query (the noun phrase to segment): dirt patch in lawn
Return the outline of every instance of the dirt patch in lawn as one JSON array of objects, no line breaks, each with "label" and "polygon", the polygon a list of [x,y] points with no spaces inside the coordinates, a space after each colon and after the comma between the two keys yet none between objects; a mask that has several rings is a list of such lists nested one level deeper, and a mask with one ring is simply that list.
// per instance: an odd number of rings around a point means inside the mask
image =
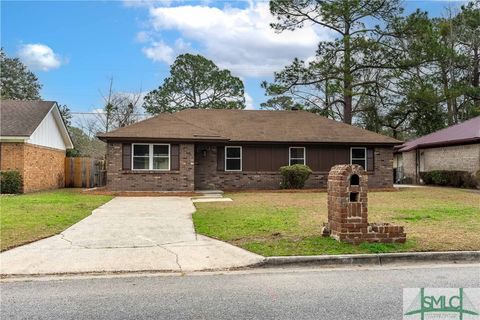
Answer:
[{"label": "dirt patch in lawn", "polygon": [[321,238],[320,233],[322,224],[327,221],[327,196],[325,192],[285,193],[270,192],[244,193],[230,193],[225,195],[234,199],[229,203],[197,203],[197,212],[193,215],[197,232],[225,241],[266,256],[279,255],[298,255],[416,251],[473,250],[480,250],[480,238],[477,233],[480,228],[480,194],[462,190],[435,188],[409,188],[394,192],[369,192],[369,222],[387,222],[404,225],[407,233],[407,244],[364,244],[357,246],[337,242],[329,238]]}]

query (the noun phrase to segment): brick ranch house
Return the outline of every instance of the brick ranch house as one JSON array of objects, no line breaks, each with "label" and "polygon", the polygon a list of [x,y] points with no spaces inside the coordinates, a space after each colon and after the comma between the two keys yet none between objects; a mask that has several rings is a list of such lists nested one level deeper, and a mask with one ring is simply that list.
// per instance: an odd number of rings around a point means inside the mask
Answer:
[{"label": "brick ranch house", "polygon": [[0,104],[0,171],[6,171],[17,170],[23,177],[23,193],[64,187],[65,161],[66,149],[73,148],[73,145],[60,113],[56,102],[50,101],[24,101],[2,100]]},{"label": "brick ranch house", "polygon": [[396,174],[395,181],[406,181],[410,183],[420,183],[420,172],[424,172],[436,170],[445,170],[449,171],[454,170],[467,171],[473,174],[480,169],[480,116],[418,138],[395,147],[394,166]]},{"label": "brick ranch house", "polygon": [[97,136],[107,143],[107,188],[111,190],[137,191],[158,191],[181,190],[186,191],[212,189],[234,190],[243,189],[279,189],[281,180],[279,167],[291,164],[307,164],[314,172],[306,183],[307,188],[325,188],[329,169],[336,164],[356,163],[367,169],[370,186],[379,188],[392,187],[393,183],[392,167],[393,157],[393,146],[401,142],[391,138],[303,111],[278,111],[203,109],[188,109],[172,114],[164,114]]}]

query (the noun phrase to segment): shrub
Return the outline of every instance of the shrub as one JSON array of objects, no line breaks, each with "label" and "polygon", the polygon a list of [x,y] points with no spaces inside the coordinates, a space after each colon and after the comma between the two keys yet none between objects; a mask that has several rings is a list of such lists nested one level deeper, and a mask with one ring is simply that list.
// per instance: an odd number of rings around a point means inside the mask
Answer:
[{"label": "shrub", "polygon": [[300,189],[304,187],[306,181],[309,177],[311,175],[312,171],[308,166],[299,164],[288,166],[284,166],[280,168],[280,172],[283,178],[281,186],[286,189]]},{"label": "shrub", "polygon": [[474,177],[470,173],[466,171],[457,171],[437,170],[426,172],[420,172],[420,176],[424,183],[428,185],[450,186],[454,187],[475,188],[477,184]]},{"label": "shrub", "polygon": [[480,169],[476,171],[474,175],[474,179],[475,177],[477,187],[480,187]]},{"label": "shrub", "polygon": [[465,176],[463,183],[463,187],[468,188],[476,188],[480,186],[480,181],[473,175],[469,174]]},{"label": "shrub", "polygon": [[20,192],[22,185],[22,179],[21,174],[17,171],[4,171],[0,172],[0,190],[2,194],[15,194]]},{"label": "shrub", "polygon": [[76,149],[67,149],[66,152],[66,157],[79,157],[80,155],[79,151]]}]

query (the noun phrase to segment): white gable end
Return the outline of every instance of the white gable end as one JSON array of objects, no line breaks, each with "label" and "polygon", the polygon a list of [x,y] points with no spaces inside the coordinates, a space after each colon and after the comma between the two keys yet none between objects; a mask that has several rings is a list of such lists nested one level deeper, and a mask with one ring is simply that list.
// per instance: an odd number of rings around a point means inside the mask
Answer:
[{"label": "white gable end", "polygon": [[66,150],[67,146],[61,131],[57,120],[54,115],[55,108],[53,108],[50,111],[30,137],[27,142],[33,144],[53,148],[62,150]]}]

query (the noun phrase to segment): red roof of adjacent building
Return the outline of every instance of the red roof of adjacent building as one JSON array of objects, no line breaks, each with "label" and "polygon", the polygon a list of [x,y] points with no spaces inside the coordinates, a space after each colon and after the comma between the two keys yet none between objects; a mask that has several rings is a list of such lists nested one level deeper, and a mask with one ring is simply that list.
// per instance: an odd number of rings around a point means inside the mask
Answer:
[{"label": "red roof of adjacent building", "polygon": [[479,116],[459,124],[457,124],[413,140],[409,141],[398,147],[398,152],[403,152],[413,150],[422,147],[435,147],[459,144],[472,143],[470,142],[480,141],[480,116]]}]

